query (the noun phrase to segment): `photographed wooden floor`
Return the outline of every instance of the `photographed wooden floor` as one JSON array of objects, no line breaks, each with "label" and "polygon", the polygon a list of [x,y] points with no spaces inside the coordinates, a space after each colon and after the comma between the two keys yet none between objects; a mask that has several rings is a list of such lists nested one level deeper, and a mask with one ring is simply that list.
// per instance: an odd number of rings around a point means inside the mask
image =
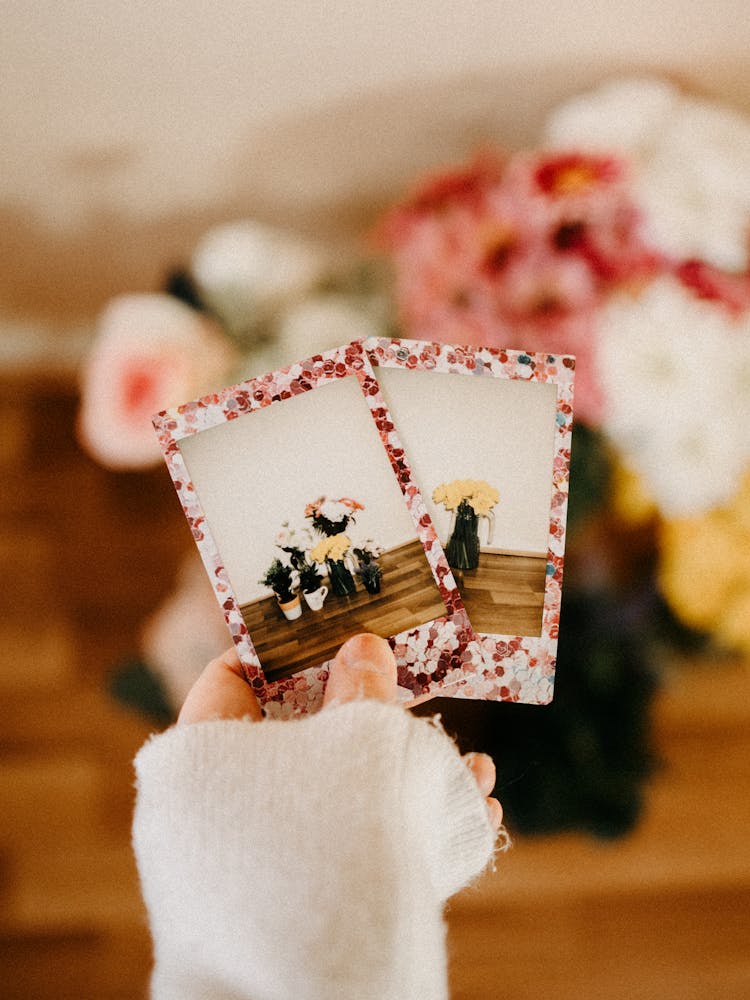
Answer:
[{"label": "photographed wooden floor", "polygon": [[[152,952],[129,843],[133,788],[132,757],[154,726],[116,704],[107,693],[108,673],[117,658],[135,649],[140,622],[171,590],[179,560],[194,545],[164,469],[140,476],[106,474],[78,452],[71,436],[76,402],[70,381],[0,379],[0,554],[3,572],[0,608],[0,994],[6,1000],[145,1000]],[[750,850],[750,666],[706,663],[674,671],[657,703],[655,735],[664,762],[651,787],[642,823],[629,838],[608,845],[577,835],[520,839],[479,883],[452,900],[447,912],[453,1000],[745,1000],[750,994]]]},{"label": "photographed wooden floor", "polygon": [[[329,660],[344,640],[356,631],[369,631],[387,638],[445,614],[445,609],[420,543],[415,540],[383,554],[380,561],[383,571],[381,594],[371,595],[361,588],[352,595],[341,598],[330,592],[322,609],[316,613],[303,604],[303,616],[293,621],[286,620],[273,597],[243,605],[241,610],[262,665],[269,679],[277,679]],[[482,552],[479,568],[469,571],[453,572],[474,628],[479,632],[533,636],[541,634],[546,559]]]},{"label": "photographed wooden floor", "polygon": [[541,635],[546,566],[546,558],[483,552],[476,570],[454,571],[460,592],[474,629],[481,633],[533,636]]},{"label": "photographed wooden floor", "polygon": [[271,679],[278,679],[311,666],[319,665],[332,657],[346,638],[359,632],[368,631],[386,638],[444,615],[446,610],[420,542],[416,540],[384,553],[380,560],[383,572],[380,594],[371,595],[361,588],[350,596],[340,597],[330,592],[321,611],[312,611],[304,604],[301,618],[293,621],[286,620],[273,597],[243,605],[241,610],[265,673]]}]

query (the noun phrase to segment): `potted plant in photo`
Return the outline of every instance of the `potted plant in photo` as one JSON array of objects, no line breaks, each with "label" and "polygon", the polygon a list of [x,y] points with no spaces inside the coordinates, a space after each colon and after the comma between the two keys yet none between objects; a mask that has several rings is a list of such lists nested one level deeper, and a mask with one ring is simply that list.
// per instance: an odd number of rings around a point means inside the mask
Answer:
[{"label": "potted plant in photo", "polygon": [[321,610],[329,590],[323,583],[323,576],[315,563],[304,562],[299,571],[300,589],[308,606],[313,610]]},{"label": "potted plant in photo", "polygon": [[285,618],[292,620],[299,618],[302,612],[301,599],[296,589],[299,581],[299,574],[292,566],[283,564],[280,559],[275,558],[264,575],[259,581],[260,584],[268,587],[273,590],[280,608]]},{"label": "potted plant in photo", "polygon": [[357,560],[357,566],[356,573],[368,593],[374,594],[380,592],[382,569],[377,561],[382,553],[382,548],[376,545],[372,539],[367,539],[363,545],[353,548],[353,553]]},{"label": "potted plant in photo", "polygon": [[354,499],[344,497],[337,499],[322,496],[313,502],[308,504],[305,509],[305,517],[310,518],[315,529],[327,537],[342,533],[346,530],[349,524],[355,521],[356,512],[364,510],[364,506]]},{"label": "potted plant in photo", "polygon": [[486,517],[489,523],[487,544],[490,544],[494,525],[494,516],[493,509],[499,500],[499,492],[484,480],[455,480],[436,487],[432,495],[433,502],[444,504],[445,509],[453,513],[451,534],[444,551],[450,567],[461,570],[469,570],[476,569],[479,563],[480,549],[478,526],[479,517]]},{"label": "potted plant in photo", "polygon": [[354,578],[344,560],[351,545],[350,539],[344,534],[336,534],[330,537],[323,538],[310,552],[310,558],[318,563],[326,562],[329,580],[333,593],[339,596],[347,596],[355,592],[356,588]]},{"label": "potted plant in photo", "polygon": [[361,563],[356,571],[363,584],[366,591],[371,594],[376,594],[380,592],[381,586],[382,570],[379,564],[375,561]]}]

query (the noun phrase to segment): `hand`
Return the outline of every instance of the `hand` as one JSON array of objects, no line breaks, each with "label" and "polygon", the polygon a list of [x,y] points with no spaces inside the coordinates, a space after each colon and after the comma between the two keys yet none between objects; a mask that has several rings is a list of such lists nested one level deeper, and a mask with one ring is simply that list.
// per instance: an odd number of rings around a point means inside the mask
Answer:
[{"label": "hand", "polygon": [[[328,707],[362,698],[369,698],[387,702],[396,702],[397,678],[395,660],[387,641],[372,634],[364,633],[355,636],[344,643],[331,663],[330,674],[324,695],[323,711]],[[262,710],[252,690],[245,680],[236,650],[232,648],[208,664],[189,692],[178,718],[178,726],[213,719],[231,719],[246,718],[253,722],[262,722]],[[479,753],[469,753],[463,759],[486,800],[490,822],[495,831],[500,831],[504,812],[498,800],[490,796],[496,780],[495,766],[490,756]]]}]

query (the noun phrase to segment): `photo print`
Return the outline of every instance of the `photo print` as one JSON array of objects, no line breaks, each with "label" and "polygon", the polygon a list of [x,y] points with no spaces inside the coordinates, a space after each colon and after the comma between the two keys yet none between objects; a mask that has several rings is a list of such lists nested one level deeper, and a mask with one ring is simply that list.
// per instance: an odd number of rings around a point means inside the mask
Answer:
[{"label": "photo print", "polygon": [[246,675],[269,712],[280,716],[313,710],[320,702],[327,673],[325,666],[345,639],[361,631],[375,632],[392,642],[403,696],[412,700],[451,690],[482,666],[482,657],[453,578],[361,344],[355,343],[157,416],[155,424],[177,491],[241,658]]},{"label": "photo print", "polygon": [[372,338],[364,344],[404,446],[409,463],[451,567],[470,620],[483,648],[484,669],[455,694],[466,697],[546,703],[552,699],[562,580],[571,434],[574,358],[563,356],[459,347],[415,341]]}]

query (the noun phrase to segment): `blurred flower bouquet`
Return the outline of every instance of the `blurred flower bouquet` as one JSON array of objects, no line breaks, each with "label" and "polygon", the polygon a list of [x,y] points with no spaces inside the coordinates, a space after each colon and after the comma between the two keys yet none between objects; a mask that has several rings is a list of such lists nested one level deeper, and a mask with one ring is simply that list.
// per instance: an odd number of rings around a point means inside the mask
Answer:
[{"label": "blurred flower bouquet", "polygon": [[[504,795],[511,819],[527,830],[582,825],[607,834],[625,830],[637,813],[641,777],[648,771],[647,705],[660,671],[678,652],[704,644],[750,655],[750,317],[750,123],[726,108],[684,94],[664,81],[624,78],[568,101],[552,112],[535,151],[486,155],[418,183],[412,194],[386,214],[376,231],[376,247],[391,267],[389,279],[367,261],[335,266],[322,250],[250,222],[209,232],[187,269],[172,278],[167,294],[123,297],[105,311],[84,380],[80,438],[96,458],[123,469],[159,461],[145,411],[179,403],[232,377],[245,377],[363,335],[399,334],[432,341],[576,354],[576,423],[572,459],[566,568],[555,702],[550,710],[529,709],[496,705],[485,743],[496,751],[502,781],[515,781],[533,753],[536,773]],[[358,509],[354,501],[318,499],[307,514],[327,538],[343,532]]]}]

